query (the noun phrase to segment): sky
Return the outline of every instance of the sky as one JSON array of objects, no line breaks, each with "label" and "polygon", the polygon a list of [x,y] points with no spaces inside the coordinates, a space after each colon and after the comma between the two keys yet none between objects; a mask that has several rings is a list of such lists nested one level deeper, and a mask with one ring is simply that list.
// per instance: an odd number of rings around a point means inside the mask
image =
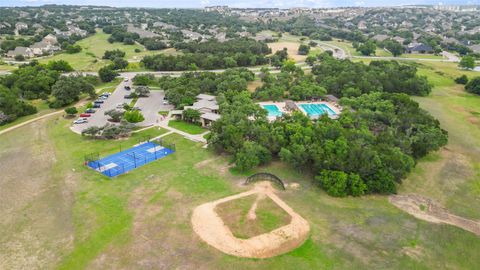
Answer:
[{"label": "sky", "polygon": [[172,7],[183,8],[201,8],[205,6],[218,5],[227,5],[233,7],[255,7],[259,8],[270,7],[284,8],[295,7],[322,7],[357,6],[384,6],[407,5],[435,5],[439,4],[456,5],[480,5],[480,0],[444,0],[440,1],[436,0],[391,0],[387,1],[383,0],[238,0],[234,1],[224,0],[0,0],[0,6],[36,6],[48,4],[90,5],[102,5],[120,7],[145,7],[168,8]]}]

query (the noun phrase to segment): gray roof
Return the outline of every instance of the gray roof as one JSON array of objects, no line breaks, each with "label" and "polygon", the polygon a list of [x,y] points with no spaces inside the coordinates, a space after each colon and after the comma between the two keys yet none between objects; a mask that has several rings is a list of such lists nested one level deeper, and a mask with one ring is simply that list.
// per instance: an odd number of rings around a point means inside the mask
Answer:
[{"label": "gray roof", "polygon": [[204,94],[200,94],[195,97],[200,100],[200,99],[213,101],[214,99],[215,101],[216,97],[212,95]]},{"label": "gray roof", "polygon": [[201,115],[201,118],[206,119],[212,121],[216,121],[221,118],[221,115],[214,113],[205,113]]},{"label": "gray roof", "polygon": [[480,51],[480,44],[475,44],[477,45],[473,45],[469,47],[470,49],[476,53],[479,53]]}]

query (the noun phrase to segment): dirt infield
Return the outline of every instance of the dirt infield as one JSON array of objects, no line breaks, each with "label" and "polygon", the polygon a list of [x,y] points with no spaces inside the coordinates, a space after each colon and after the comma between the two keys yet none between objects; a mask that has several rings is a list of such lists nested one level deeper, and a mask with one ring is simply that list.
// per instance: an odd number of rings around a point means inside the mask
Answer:
[{"label": "dirt infield", "polygon": [[[295,212],[275,194],[269,182],[258,182],[252,190],[207,203],[201,205],[194,209],[191,221],[194,230],[200,238],[212,246],[223,252],[234,256],[252,258],[268,258],[282,254],[292,250],[299,246],[307,239],[310,229],[308,222]],[[215,211],[215,207],[222,203],[252,195],[255,194],[267,196],[291,216],[291,223],[266,233],[247,239],[242,239],[236,238]]]},{"label": "dirt infield", "polygon": [[417,218],[434,223],[442,223],[452,225],[471,232],[479,236],[480,236],[480,222],[471,220],[449,213],[448,210],[442,207],[431,199],[414,194],[410,194],[408,195],[393,195],[389,197],[389,200],[392,204]]}]

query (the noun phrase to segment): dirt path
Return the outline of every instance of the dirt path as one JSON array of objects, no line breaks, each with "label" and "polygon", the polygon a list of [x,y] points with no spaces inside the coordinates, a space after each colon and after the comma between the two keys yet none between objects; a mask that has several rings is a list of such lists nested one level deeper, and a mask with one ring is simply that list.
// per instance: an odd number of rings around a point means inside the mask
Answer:
[{"label": "dirt path", "polygon": [[414,194],[410,194],[406,195],[393,195],[389,197],[389,201],[395,206],[419,219],[438,224],[442,223],[452,225],[468,231],[480,236],[480,221],[474,221],[449,213],[448,210],[438,204],[431,199]]},{"label": "dirt path", "polygon": [[[307,239],[310,229],[308,222],[299,215],[276,195],[274,194],[274,190],[268,182],[259,182],[252,190],[204,204],[197,207],[194,211],[192,217],[192,223],[194,231],[207,243],[225,253],[235,256],[253,258],[268,258],[282,254],[292,250],[299,246]],[[274,202],[291,216],[291,223],[267,233],[263,234],[247,239],[242,239],[236,238],[215,211],[215,207],[222,203],[248,196],[253,194],[257,194],[271,198]]]}]

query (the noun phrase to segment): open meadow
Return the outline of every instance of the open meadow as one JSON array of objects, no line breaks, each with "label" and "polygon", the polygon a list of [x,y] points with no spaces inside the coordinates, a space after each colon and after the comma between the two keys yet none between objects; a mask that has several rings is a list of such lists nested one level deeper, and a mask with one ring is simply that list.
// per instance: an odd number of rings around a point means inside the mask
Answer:
[{"label": "open meadow", "polygon": [[[52,60],[64,60],[70,63],[75,70],[82,71],[95,71],[108,64],[108,60],[101,59],[105,51],[118,49],[123,51],[126,53],[125,58],[130,62],[137,63],[146,55],[150,55],[164,53],[170,54],[175,53],[175,49],[167,49],[159,51],[147,51],[141,44],[127,45],[119,42],[111,43],[107,42],[110,35],[105,33],[101,30],[97,30],[97,33],[91,36],[81,40],[76,43],[82,47],[82,51],[78,53],[72,54],[62,53],[40,59],[40,63],[46,63]],[[141,52],[134,52],[137,48]]]},{"label": "open meadow", "polygon": [[[378,195],[361,197],[334,198],[329,196],[314,184],[313,179],[277,161],[242,176],[231,169],[227,157],[218,155],[176,134],[166,135],[163,140],[176,144],[177,152],[118,177],[110,179],[84,166],[84,156],[92,152],[99,152],[105,155],[136,144],[143,135],[156,136],[166,131],[151,129],[137,133],[130,139],[113,141],[85,139],[69,130],[70,121],[57,115],[0,135],[0,169],[4,172],[0,182],[0,214],[5,217],[0,223],[1,269],[148,269],[152,268],[249,269],[480,269],[479,260],[474,260],[480,253],[480,242],[478,236],[453,226],[429,223],[415,218],[390,204],[387,196]],[[479,172],[480,150],[479,118],[480,98],[466,93],[444,73],[456,75],[462,73],[453,66],[440,63],[420,65],[420,74],[427,75],[435,87],[431,96],[416,99],[439,120],[450,135],[449,144],[443,149],[424,158],[399,189],[401,194],[417,193],[437,200],[454,213],[472,219],[480,219],[479,199],[480,195]],[[224,254],[203,242],[193,231],[190,220],[194,208],[204,203],[248,190],[252,186],[242,186],[245,177],[254,172],[272,172],[289,184],[298,183],[299,187],[276,192],[278,196],[310,223],[310,237],[302,246],[286,254],[267,259],[242,259]],[[284,223],[281,212],[269,217],[273,209],[267,205],[265,216],[253,230],[263,231]],[[239,235],[245,233],[244,228],[238,227]]]}]

